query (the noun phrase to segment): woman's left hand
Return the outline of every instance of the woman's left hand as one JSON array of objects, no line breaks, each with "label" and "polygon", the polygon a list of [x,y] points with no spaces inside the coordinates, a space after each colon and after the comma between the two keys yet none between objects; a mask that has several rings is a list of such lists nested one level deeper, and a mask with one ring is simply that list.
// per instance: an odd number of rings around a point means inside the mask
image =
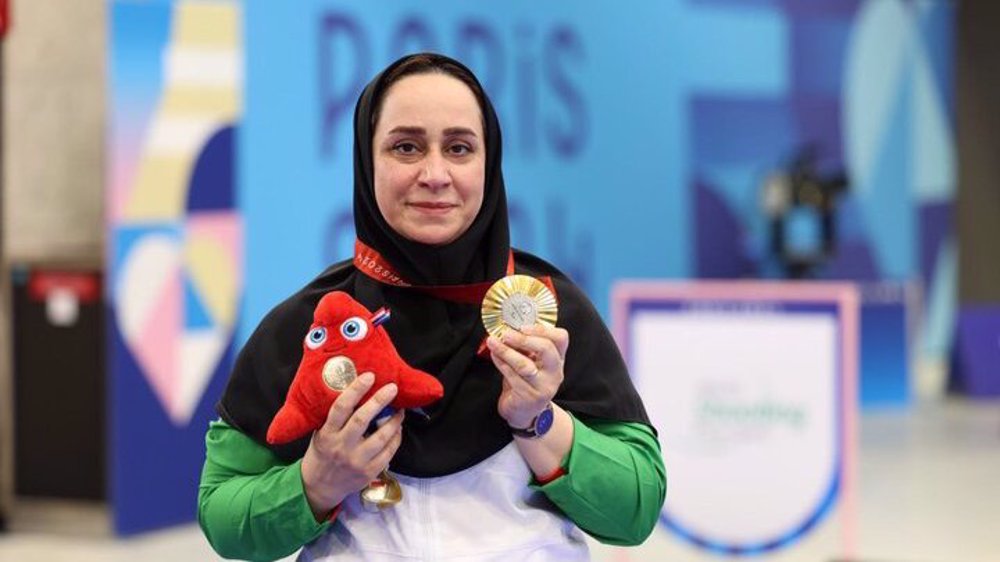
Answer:
[{"label": "woman's left hand", "polygon": [[498,411],[511,427],[526,428],[549,404],[562,384],[564,376],[563,366],[569,342],[569,333],[561,328],[536,324],[523,328],[520,332],[510,329],[503,332],[502,340],[490,335],[487,341],[493,363],[503,376],[503,387],[498,403]]}]

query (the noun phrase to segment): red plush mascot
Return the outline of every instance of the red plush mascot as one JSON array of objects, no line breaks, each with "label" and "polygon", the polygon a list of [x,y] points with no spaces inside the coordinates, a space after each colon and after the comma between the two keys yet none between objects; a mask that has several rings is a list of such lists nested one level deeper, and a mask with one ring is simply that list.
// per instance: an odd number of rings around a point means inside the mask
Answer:
[{"label": "red plush mascot", "polygon": [[389,318],[389,311],[383,308],[372,313],[346,293],[335,290],[323,296],[315,310],[313,323],[304,341],[304,353],[283,405],[269,426],[266,440],[271,444],[281,444],[295,440],[322,426],[335,399],[360,373],[371,372],[376,377],[373,386],[358,404],[364,403],[373,393],[386,384],[395,383],[398,387],[398,394],[389,406],[396,408],[419,408],[443,397],[443,386],[434,376],[410,366],[401,358],[381,324]]}]

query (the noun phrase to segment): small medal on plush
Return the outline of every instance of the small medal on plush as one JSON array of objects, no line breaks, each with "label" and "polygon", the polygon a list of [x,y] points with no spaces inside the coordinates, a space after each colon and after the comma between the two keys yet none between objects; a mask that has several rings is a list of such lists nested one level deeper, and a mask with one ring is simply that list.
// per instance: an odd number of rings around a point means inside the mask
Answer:
[{"label": "small medal on plush", "polygon": [[[376,377],[373,386],[358,403],[363,404],[380,388],[390,383],[397,384],[398,393],[388,407],[378,414],[369,431],[388,419],[397,408],[418,409],[440,399],[444,392],[441,383],[431,375],[408,365],[399,355],[382,324],[390,318],[389,310],[383,308],[373,313],[344,292],[334,291],[323,296],[314,312],[314,320],[303,342],[303,355],[283,405],[270,424],[267,435],[268,444],[283,444],[302,437],[322,426],[334,401],[360,373],[371,372]],[[361,492],[362,505],[369,511],[375,511],[398,503],[402,498],[402,491],[398,482],[386,469]]]},{"label": "small medal on plush", "polygon": [[488,289],[483,300],[481,310],[482,321],[487,332],[499,339],[507,329],[521,330],[525,327],[538,323],[554,327],[559,313],[555,296],[544,283],[531,276],[516,274],[501,278]]}]

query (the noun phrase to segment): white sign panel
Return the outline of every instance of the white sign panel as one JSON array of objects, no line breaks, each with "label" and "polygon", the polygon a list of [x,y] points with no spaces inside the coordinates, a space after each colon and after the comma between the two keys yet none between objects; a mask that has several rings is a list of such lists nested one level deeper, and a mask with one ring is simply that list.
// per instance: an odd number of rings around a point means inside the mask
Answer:
[{"label": "white sign panel", "polygon": [[[836,504],[851,504],[856,355],[856,297],[852,286],[824,284],[711,283],[683,284],[624,283],[616,287],[614,312],[617,336],[654,425],[658,428],[668,472],[668,493],[661,519],[663,526],[682,539],[703,549],[736,555],[767,552],[788,547],[830,517]],[[845,528],[842,554],[846,554],[852,541],[849,523]]]}]

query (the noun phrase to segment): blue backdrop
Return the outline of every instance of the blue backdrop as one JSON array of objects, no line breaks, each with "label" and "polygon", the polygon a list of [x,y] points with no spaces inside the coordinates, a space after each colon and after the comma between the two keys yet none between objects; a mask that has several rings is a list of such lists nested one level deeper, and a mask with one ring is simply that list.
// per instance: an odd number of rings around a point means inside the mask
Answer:
[{"label": "blue backdrop", "polygon": [[[477,72],[497,107],[505,133],[505,173],[509,196],[514,244],[551,259],[578,280],[603,307],[611,280],[622,275],[650,277],[683,276],[690,272],[687,190],[683,189],[687,156],[685,106],[689,81],[684,64],[661,64],[681,53],[688,38],[680,25],[663,25],[684,15],[678,3],[649,2],[626,11],[591,3],[560,3],[542,8],[534,2],[506,2],[503,12],[457,6],[454,2],[420,2],[335,4],[314,1],[292,7],[256,1],[247,5],[247,104],[241,151],[241,205],[247,225],[247,291],[242,335],[246,336],[267,309],[333,261],[349,257],[353,249],[351,119],[359,90],[376,72],[403,53],[434,49],[460,58]],[[776,41],[748,41],[751,60],[765,60],[782,52]],[[773,20],[748,27],[778,27]],[[748,72],[743,81],[760,81]]]},{"label": "blue backdrop", "polygon": [[[842,253],[818,274],[823,277],[919,284],[923,288],[924,348],[942,354],[949,338],[954,298],[954,249],[950,220],[955,176],[951,85],[953,8],[950,2],[927,0],[655,0],[628,3],[507,1],[502,7],[435,0],[384,2],[309,0],[286,2],[247,0],[240,4],[242,106],[237,122],[231,123],[233,169],[231,210],[243,223],[241,279],[225,296],[239,301],[232,346],[220,356],[190,413],[170,419],[150,389],[150,378],[112,322],[115,496],[119,530],[129,533],[194,516],[193,487],[204,451],[201,438],[236,351],[269,309],[334,261],[350,257],[353,244],[351,118],[358,91],[379,69],[406,52],[435,49],[463,60],[478,73],[501,115],[513,244],[546,257],[572,276],[605,314],[611,285],[620,278],[750,277],[765,274],[766,225],[759,208],[759,183],[806,143],[817,146],[824,168],[846,170],[853,182],[841,212]],[[163,81],[162,54],[180,2],[115,0],[112,11],[111,80],[114,109],[112,208],[127,190],[117,166],[143,138]],[[906,329],[899,308],[871,310],[880,322]],[[120,267],[119,234],[114,225],[109,236],[110,276]],[[896,350],[907,340],[897,332],[889,340]],[[160,472],[181,475],[163,487]],[[111,294],[112,318],[120,304]]]}]

